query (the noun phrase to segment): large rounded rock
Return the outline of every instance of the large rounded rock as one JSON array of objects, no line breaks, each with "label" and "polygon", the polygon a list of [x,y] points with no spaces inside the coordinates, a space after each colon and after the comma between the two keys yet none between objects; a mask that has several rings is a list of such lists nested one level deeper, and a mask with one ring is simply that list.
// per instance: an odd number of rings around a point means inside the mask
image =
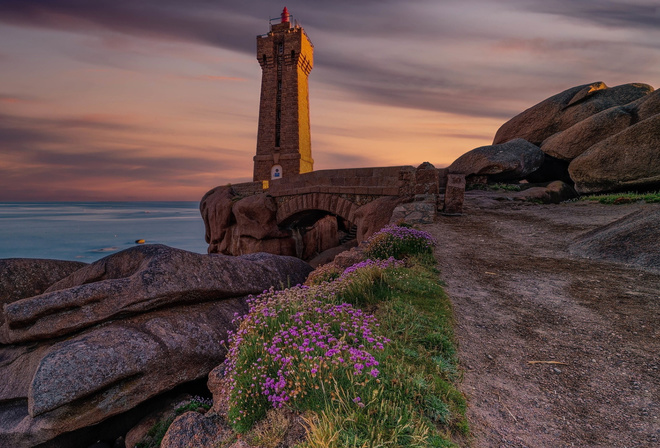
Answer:
[{"label": "large rounded rock", "polygon": [[660,271],[660,222],[660,205],[649,205],[646,209],[633,213],[611,223],[587,233],[578,238],[570,248],[572,253],[591,258],[596,258],[629,264],[653,270]]},{"label": "large rounded rock", "polygon": [[612,107],[624,105],[643,97],[653,91],[653,87],[645,84],[635,83],[608,88],[602,81],[572,88],[551,97],[539,103],[514,117],[499,128],[494,139],[493,144],[503,143],[516,138],[522,138],[540,146],[544,140],[554,134],[570,127],[592,115]]},{"label": "large rounded rock", "polygon": [[205,415],[191,411],[185,413],[178,417],[173,421],[164,437],[160,446],[162,448],[186,448],[190,447],[201,448],[213,448],[219,446],[227,446],[221,443],[226,436],[233,434],[220,417],[216,415]]},{"label": "large rounded rock", "polygon": [[12,259],[0,259],[0,328],[4,323],[4,314],[1,312],[3,305],[28,297],[34,296],[43,293],[49,286],[79,269],[87,265],[86,263],[69,261],[42,259],[34,259],[14,258]]},{"label": "large rounded rock", "polygon": [[237,297],[258,293],[273,286],[302,283],[311,269],[308,264],[296,258],[263,254],[241,257],[231,257],[217,254],[201,255],[161,245],[146,245],[132,248],[109,256],[77,271],[50,287],[46,293],[7,304],[4,308],[5,321],[1,336],[4,343],[46,339],[74,332],[108,320],[140,313],[167,306]]},{"label": "large rounded rock", "polygon": [[574,181],[576,190],[580,193],[588,193],[625,190],[630,189],[648,189],[657,187],[660,183],[660,113],[629,127],[615,135],[592,146],[584,153],[572,161],[569,166],[569,174]]},{"label": "large rounded rock", "polygon": [[656,90],[628,104],[611,108],[593,115],[565,130],[557,133],[549,137],[542,143],[541,148],[546,154],[563,160],[570,161],[579,156],[593,145],[622,131],[628,127],[638,122],[660,113],[660,90]]},{"label": "large rounded rock", "polygon": [[276,219],[277,206],[274,198],[265,194],[258,194],[241,199],[234,204],[232,210],[236,220],[237,234],[240,236],[248,236],[256,239],[279,238],[289,236],[288,234],[279,230]]},{"label": "large rounded rock", "polygon": [[537,146],[519,138],[504,143],[485,146],[474,149],[464,154],[454,161],[448,168],[449,174],[458,173],[468,175],[486,175],[492,180],[512,180],[524,178],[536,170],[543,164],[544,154]]},{"label": "large rounded rock", "polygon": [[655,90],[655,91],[643,97],[627,106],[636,117],[636,121],[642,121],[655,115],[660,114],[660,90]]},{"label": "large rounded rock", "polygon": [[20,447],[37,445],[66,432],[93,425],[111,416],[125,412],[145,401],[180,384],[204,377],[223,360],[226,351],[221,341],[226,339],[227,331],[233,328],[232,319],[248,310],[245,301],[238,298],[156,311],[91,329],[81,334],[54,344],[42,358],[32,379],[27,398],[27,405],[19,401],[12,407],[3,406],[0,410],[0,446]]},{"label": "large rounded rock", "polygon": [[355,219],[357,227],[357,232],[356,237],[358,242],[364,241],[389,223],[395,208],[407,199],[396,196],[386,196],[377,199],[358,208],[355,213]]},{"label": "large rounded rock", "polygon": [[625,129],[631,125],[634,118],[630,111],[625,107],[614,107],[601,112],[579,122],[573,126],[565,130],[552,135],[545,140],[541,146],[541,150],[545,153],[549,155],[566,161],[570,161],[582,154],[590,147],[599,142]]},{"label": "large rounded rock", "polygon": [[0,403],[15,400],[24,400],[27,396],[33,376],[37,369],[41,360],[54,342],[46,342],[39,344],[0,345],[0,382]]},{"label": "large rounded rock", "polygon": [[205,226],[205,236],[206,242],[212,245],[216,245],[225,239],[225,235],[232,223],[232,207],[236,194],[231,186],[226,186],[222,187],[218,187],[206,193],[200,202],[200,210]]},{"label": "large rounded rock", "polygon": [[338,228],[337,218],[332,215],[327,215],[316,222],[311,228],[307,230],[303,236],[303,250],[302,259],[309,260],[328,249],[335,247],[339,245]]},{"label": "large rounded rock", "polygon": [[[27,259],[15,258],[13,259],[0,259],[0,328],[4,323],[4,313],[1,312],[3,305],[43,293],[48,287],[65,277],[86,266],[86,263],[69,261],[41,259]],[[2,338],[0,338],[0,394],[0,402],[23,399],[27,396],[32,377],[37,368],[40,361],[52,343],[12,345],[2,345]]]},{"label": "large rounded rock", "polygon": [[295,257],[299,255],[297,248],[296,240],[291,236],[280,238],[257,239],[247,236],[237,236],[232,238],[226,252],[237,255],[245,254],[249,254],[261,252],[272,254]]},{"label": "large rounded rock", "polygon": [[516,193],[513,196],[515,200],[538,202],[546,204],[557,204],[577,197],[577,194],[571,186],[561,181],[553,181],[545,187],[532,187]]}]

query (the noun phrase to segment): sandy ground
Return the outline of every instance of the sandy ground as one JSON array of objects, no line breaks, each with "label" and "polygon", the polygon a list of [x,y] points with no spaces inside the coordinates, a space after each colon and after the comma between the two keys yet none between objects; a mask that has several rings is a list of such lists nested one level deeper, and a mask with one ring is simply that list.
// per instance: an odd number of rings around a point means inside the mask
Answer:
[{"label": "sandy ground", "polygon": [[423,227],[438,239],[437,255],[444,280],[455,308],[460,359],[464,370],[463,390],[468,397],[474,447],[660,447],[660,273],[619,264],[572,256],[567,250],[573,239],[586,232],[645,207],[658,206],[636,204],[609,206],[589,202],[543,205],[494,200],[496,193],[467,192],[465,214],[459,217],[439,217],[439,223]]}]

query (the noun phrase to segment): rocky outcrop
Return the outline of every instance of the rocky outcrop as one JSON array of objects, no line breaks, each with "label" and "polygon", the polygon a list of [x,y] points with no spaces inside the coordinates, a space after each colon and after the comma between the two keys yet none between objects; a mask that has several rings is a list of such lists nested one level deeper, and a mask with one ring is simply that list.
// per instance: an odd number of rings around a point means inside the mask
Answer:
[{"label": "rocky outcrop", "polygon": [[217,246],[222,244],[225,240],[226,234],[232,222],[232,207],[236,194],[231,186],[225,186],[223,187],[218,187],[208,192],[203,198],[200,203],[200,210],[205,226],[205,236],[206,242]]},{"label": "rocky outcrop", "polygon": [[474,149],[462,155],[447,168],[449,173],[459,173],[468,176],[478,176],[487,175],[490,180],[495,181],[522,179],[538,169],[542,165],[544,158],[544,153],[535,145],[521,138],[517,138],[505,143],[485,146]]},{"label": "rocky outcrop", "polygon": [[[250,182],[214,188],[205,195],[200,204],[200,211],[206,227],[206,239],[209,244],[207,252],[235,255],[261,251],[283,255],[293,255],[310,260],[327,251],[325,242],[334,240],[337,244],[352,238],[356,230],[358,239],[364,238],[377,229],[375,222],[388,223],[390,216],[383,216],[395,208],[388,204],[412,200],[418,195],[435,196],[435,202],[439,203],[438,197],[447,184],[448,174],[446,168],[438,169],[427,161],[416,167],[404,166],[314,171],[273,180],[268,183]],[[331,220],[325,216],[333,216],[337,223],[339,240],[334,239]],[[367,205],[382,198],[383,208]],[[319,226],[325,226],[325,230],[319,233]],[[321,244],[314,236],[320,234]],[[321,218],[327,221],[315,225]]]},{"label": "rocky outcrop", "polygon": [[660,205],[649,205],[645,209],[626,216],[609,224],[586,233],[578,238],[570,248],[571,253],[586,257],[618,262],[633,265],[655,271],[660,272],[660,226]]},{"label": "rocky outcrop", "polygon": [[279,229],[277,225],[276,218],[277,206],[273,198],[264,194],[254,195],[237,201],[231,209],[236,221],[237,236],[247,236],[256,239],[264,239],[290,237],[290,233],[284,232]]},{"label": "rocky outcrop", "polygon": [[601,81],[572,88],[551,97],[517,115],[500,127],[495,136],[493,143],[497,144],[506,142],[516,138],[521,138],[540,146],[545,139],[558,132],[562,131],[595,114],[612,107],[624,105],[632,102],[649,94],[653,89],[650,85],[637,83],[627,84],[609,88]]},{"label": "rocky outcrop", "polygon": [[[551,97],[524,111],[500,127],[494,139],[494,145],[475,149],[461,156],[449,168],[449,172],[464,173],[472,179],[495,181],[518,181],[523,179],[533,183],[543,183],[558,180],[573,184],[578,193],[593,193],[632,189],[647,190],[660,187],[660,127],[657,120],[660,115],[660,93],[647,84],[626,84],[609,89],[602,81],[572,88]],[[520,138],[540,146],[541,162],[534,170],[525,171],[516,168],[515,162],[520,152],[517,146],[507,147],[503,145],[524,141]],[[537,189],[519,195],[537,195],[536,200],[546,201],[557,196]],[[511,168],[505,168],[499,160],[510,161]]]},{"label": "rocky outcrop", "polygon": [[338,224],[336,216],[328,215],[314,223],[312,227],[306,231],[303,237],[303,245],[304,251],[302,255],[302,259],[309,260],[321,253],[331,248],[336,247],[340,244],[338,233]]},{"label": "rocky outcrop", "polygon": [[96,328],[52,345],[40,361],[31,381],[23,414],[15,415],[10,421],[4,420],[0,440],[8,446],[31,446],[53,438],[62,433],[93,425],[109,417],[129,410],[152,397],[169,390],[177,385],[203,377],[224,358],[225,350],[221,343],[226,337],[235,313],[243,314],[248,308],[240,298],[221,301],[156,311]]},{"label": "rocky outcrop", "polygon": [[[12,258],[14,259],[0,259],[0,309],[4,304],[43,293],[49,286],[86,265],[85,263],[71,261],[53,260]],[[4,322],[0,320],[0,325]]]},{"label": "rocky outcrop", "polygon": [[590,147],[602,140],[619,132],[625,129],[631,125],[633,121],[633,116],[626,107],[614,107],[601,112],[590,117],[561,132],[556,133],[545,139],[541,146],[542,151],[549,155],[565,161],[570,161],[582,154]]},{"label": "rocky outcrop", "polygon": [[660,113],[660,91],[655,91],[637,100],[623,106],[619,106],[608,109],[579,122],[573,126],[549,137],[542,143],[541,148],[545,153],[563,160],[570,161],[579,156],[593,145],[614,135],[637,123]]},{"label": "rocky outcrop", "polygon": [[125,434],[125,446],[129,448],[133,448],[139,443],[155,443],[152,437],[149,433],[152,428],[161,421],[173,421],[177,416],[176,412],[177,408],[184,406],[191,402],[193,396],[189,394],[182,394],[164,401],[157,410],[149,413],[145,416]]},{"label": "rocky outcrop", "polygon": [[292,256],[296,256],[296,243],[290,231],[282,230],[278,228],[276,220],[277,207],[273,198],[264,194],[259,194],[242,197],[230,186],[216,188],[207,193],[200,203],[200,209],[206,228],[206,240],[209,244],[208,253],[217,253],[229,255],[239,255],[258,252],[265,252],[274,254]]},{"label": "rocky outcrop", "polygon": [[513,195],[514,200],[537,202],[548,204],[552,203],[557,204],[574,198],[578,196],[575,190],[569,185],[561,181],[554,181],[544,187],[532,187],[519,192]]},{"label": "rocky outcrop", "polygon": [[87,427],[132,409],[149,399],[178,385],[203,377],[224,359],[225,349],[222,344],[235,316],[246,311],[244,295],[261,292],[272,286],[279,288],[303,282],[311,268],[300,259],[260,253],[237,257],[195,254],[162,246],[138,246],[83,267],[52,285],[42,294],[5,304],[3,312],[5,317],[4,340],[15,342],[0,347],[0,446],[27,447],[49,441],[64,433]]},{"label": "rocky outcrop", "polygon": [[575,182],[575,188],[580,193],[591,193],[609,191],[631,190],[640,188],[644,189],[660,186],[660,113],[640,122],[592,146],[585,152],[571,162],[568,169],[571,177]]},{"label": "rocky outcrop", "polygon": [[188,447],[209,448],[226,445],[220,443],[224,440],[223,436],[231,434],[230,430],[226,426],[221,418],[216,415],[204,415],[196,412],[190,411],[176,418],[170,426],[161,443],[161,448],[186,448]]},{"label": "rocky outcrop", "polygon": [[148,245],[132,248],[110,256],[79,270],[51,286],[44,294],[24,299],[5,305],[3,314],[5,319],[2,329],[2,342],[11,343],[56,337],[112,319],[132,315],[167,306],[237,297],[261,292],[272,285],[283,285],[301,283],[307,275],[306,264],[294,258],[281,258],[264,254],[237,258],[220,255],[201,255],[160,245]]},{"label": "rocky outcrop", "polygon": [[380,229],[388,224],[396,207],[408,199],[395,196],[385,196],[362,206],[355,211],[355,217],[358,222],[356,238],[358,242],[364,241]]}]

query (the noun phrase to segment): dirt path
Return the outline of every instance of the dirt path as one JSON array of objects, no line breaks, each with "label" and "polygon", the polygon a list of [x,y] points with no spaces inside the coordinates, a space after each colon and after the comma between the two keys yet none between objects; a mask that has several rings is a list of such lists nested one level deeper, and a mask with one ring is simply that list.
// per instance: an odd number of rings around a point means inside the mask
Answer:
[{"label": "dirt path", "polygon": [[[584,202],[556,205],[537,205],[494,200],[494,193],[468,192],[465,213],[462,217],[441,217],[439,223],[424,227],[438,239],[437,255],[444,280],[455,307],[461,362],[465,371],[463,389],[469,400],[469,415],[477,447],[660,447],[660,273],[568,255],[567,247],[576,236],[638,210],[645,205],[608,206]],[[533,363],[529,361],[550,361],[558,363]]]}]

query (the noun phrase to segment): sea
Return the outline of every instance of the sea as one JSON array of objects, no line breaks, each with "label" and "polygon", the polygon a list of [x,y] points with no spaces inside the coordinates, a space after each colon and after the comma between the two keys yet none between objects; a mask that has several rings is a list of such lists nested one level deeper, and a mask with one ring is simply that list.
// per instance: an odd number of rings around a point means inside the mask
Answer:
[{"label": "sea", "polygon": [[93,262],[116,252],[135,246],[139,240],[144,240],[144,244],[161,244],[198,253],[207,253],[204,224],[200,214],[198,202],[8,202],[0,204],[0,258],[39,258]]}]

